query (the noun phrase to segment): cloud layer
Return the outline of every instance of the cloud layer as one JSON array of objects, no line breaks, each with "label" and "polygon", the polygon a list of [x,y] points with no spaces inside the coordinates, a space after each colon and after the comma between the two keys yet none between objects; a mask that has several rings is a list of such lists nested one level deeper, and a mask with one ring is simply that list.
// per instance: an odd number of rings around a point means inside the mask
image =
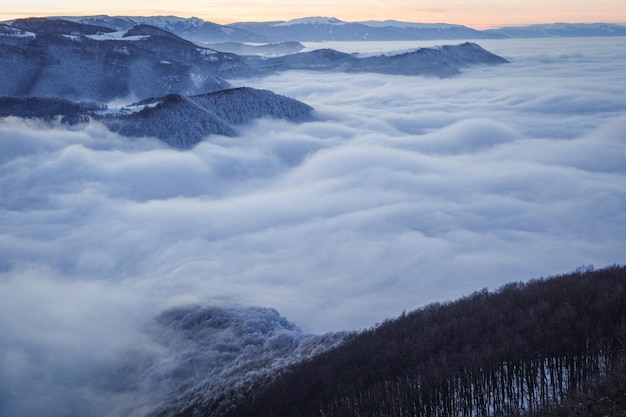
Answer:
[{"label": "cloud layer", "polygon": [[292,72],[245,83],[299,99],[315,107],[319,121],[297,125],[265,119],[244,127],[240,138],[212,137],[189,151],[173,150],[152,139],[133,140],[116,136],[97,123],[71,130],[12,119],[0,121],[0,409],[3,415],[45,415],[45,400],[38,407],[19,398],[37,387],[51,401],[65,397],[98,398],[97,387],[87,383],[132,346],[142,346],[142,324],[168,307],[187,304],[271,306],[309,333],[362,328],[430,302],[449,300],[485,287],[494,288],[510,281],[567,272],[582,264],[624,263],[626,236],[626,86],[623,68],[626,40],[620,39],[482,41],[481,46],[512,61],[509,65],[473,68],[452,79],[357,74],[353,75]]}]

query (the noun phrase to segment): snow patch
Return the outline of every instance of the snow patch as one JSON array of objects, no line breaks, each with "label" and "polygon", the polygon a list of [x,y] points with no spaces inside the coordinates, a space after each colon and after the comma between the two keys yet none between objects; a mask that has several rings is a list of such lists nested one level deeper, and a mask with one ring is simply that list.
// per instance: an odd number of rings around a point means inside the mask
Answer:
[{"label": "snow patch", "polygon": [[94,112],[96,115],[104,117],[120,117],[127,116],[134,113],[137,113],[147,108],[154,108],[163,101],[160,100],[155,100],[155,101],[129,104],[123,104],[119,105],[111,104],[105,108],[101,110]]},{"label": "snow patch", "polygon": [[208,77],[205,75],[200,74],[196,73],[191,73],[190,75],[192,83],[193,83],[196,89],[201,89]]},{"label": "snow patch", "polygon": [[12,37],[23,38],[36,38],[36,34],[16,28],[15,28],[8,26],[3,26],[0,30],[0,36]]},{"label": "snow patch", "polygon": [[62,34],[64,35],[61,35],[65,38],[69,39],[73,41],[79,41],[81,40],[81,36],[75,35]]},{"label": "snow patch", "polygon": [[439,30],[454,28],[461,28],[465,26],[451,24],[441,23],[421,23],[405,22],[393,20],[386,20],[384,21],[364,21],[356,22],[367,26],[375,28],[394,27],[406,29],[408,28],[425,29],[441,29]]},{"label": "snow patch", "polygon": [[209,49],[202,48],[198,48],[197,50],[205,60],[207,60],[211,62],[216,62],[220,59],[217,56],[217,51]]},{"label": "snow patch", "polygon": [[278,23],[272,26],[289,26],[301,24],[324,25],[334,25],[338,26],[340,25],[344,25],[347,23],[332,17],[309,17],[307,18],[303,18],[295,19],[285,22]]},{"label": "snow patch", "polygon": [[122,47],[116,46],[113,50],[114,52],[119,53],[125,55],[130,55],[130,52],[127,47]]},{"label": "snow patch", "polygon": [[137,36],[132,36],[124,37],[128,31],[124,30],[122,31],[113,32],[107,33],[101,33],[94,35],[88,35],[85,37],[98,41],[108,41],[112,40],[119,41],[138,41],[147,39],[151,36],[147,35]]}]

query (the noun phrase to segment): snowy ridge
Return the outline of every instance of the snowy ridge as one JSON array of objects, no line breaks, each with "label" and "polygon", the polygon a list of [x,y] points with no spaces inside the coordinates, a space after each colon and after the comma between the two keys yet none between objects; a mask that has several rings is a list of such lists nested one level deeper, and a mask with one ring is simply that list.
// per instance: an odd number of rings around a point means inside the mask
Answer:
[{"label": "snowy ridge", "polygon": [[[154,26],[140,25],[129,29],[117,30],[56,19],[23,19],[15,22],[14,31],[27,31],[38,36],[34,39],[27,37],[0,37],[0,66],[4,69],[0,74],[0,95],[13,96],[38,96],[106,102],[116,99],[132,96],[141,99],[176,93],[191,95],[221,90],[230,86],[224,77],[250,76],[258,73],[235,55],[222,53],[200,46]],[[38,53],[33,54],[33,46]]]},{"label": "snowy ridge", "polygon": [[36,37],[35,33],[9,26],[4,24],[0,24],[0,36],[8,37],[23,38],[34,38]]},{"label": "snowy ridge", "polygon": [[324,41],[364,41],[368,40],[377,41],[413,40],[434,39],[475,39],[495,37],[500,37],[501,35],[488,34],[460,25],[436,24],[425,24],[394,21],[385,21],[345,22],[334,18],[322,17],[313,17],[309,18],[296,19],[286,22],[269,22],[265,23],[253,22],[244,22],[231,24],[232,27],[253,32],[270,39],[275,42],[288,41],[311,41],[315,42]]},{"label": "snowy ridge", "polygon": [[195,408],[213,411],[214,415],[220,415],[243,399],[253,390],[270,381],[286,367],[318,354],[338,345],[346,335],[342,333],[319,336],[307,335],[273,309],[256,307],[242,308],[189,307],[173,309],[162,313],[148,330],[158,345],[166,349],[160,359],[143,372],[148,376],[143,382],[145,387],[157,392],[160,400],[150,414],[158,416],[181,415]]},{"label": "snowy ridge", "polygon": [[273,57],[297,53],[305,49],[305,46],[298,42],[286,42],[270,44],[255,45],[251,45],[235,42],[223,42],[219,43],[203,43],[204,46],[221,52],[232,53],[240,55],[254,55],[266,57]]},{"label": "snowy ridge", "polygon": [[[219,25],[196,17],[184,18],[173,16],[146,16],[142,17],[97,15],[92,16],[49,18],[49,20],[60,19],[107,29],[115,32],[129,29],[138,25],[150,25],[173,33],[183,38],[196,42],[216,42],[271,43],[301,41],[352,41],[375,40],[381,41],[402,40],[490,39],[497,38],[564,37],[626,36],[626,25],[600,23],[580,24],[559,23],[478,30],[458,24],[406,22],[396,20],[347,22],[331,17],[306,17],[285,21],[263,22],[240,22],[227,25]],[[12,25],[17,21],[5,21],[6,25]]]},{"label": "snowy ridge", "polygon": [[261,43],[266,41],[266,39],[256,34],[244,30],[240,30],[230,27],[206,21],[196,17],[188,18],[183,18],[175,16],[146,16],[140,17],[132,16],[116,16],[99,15],[95,16],[69,17],[63,18],[80,23],[101,26],[109,28],[115,31],[127,30],[138,25],[150,25],[173,33],[183,38],[197,42],[223,42],[227,41],[248,42],[254,42]]},{"label": "snowy ridge", "polygon": [[99,34],[95,35],[87,35],[86,37],[93,40],[100,41],[109,41],[113,40],[118,41],[128,41],[145,40],[149,38],[149,35],[137,36],[124,36],[129,32],[124,30],[122,31],[112,32]]},{"label": "snowy ridge", "polygon": [[344,25],[348,23],[333,17],[321,17],[316,17],[300,18],[274,24],[272,25],[277,27],[284,26],[290,26],[303,24],[312,25]]},{"label": "snowy ridge", "polygon": [[189,149],[210,135],[237,136],[236,126],[261,118],[283,119],[294,122],[303,122],[311,119],[312,108],[302,102],[267,91],[248,88],[236,88],[208,94],[189,97],[174,94],[156,99],[151,99],[132,105],[136,108],[141,105],[145,106],[142,110],[130,113],[126,116],[102,120],[109,128],[125,136],[136,137],[155,137],[176,148]]},{"label": "snowy ridge", "polygon": [[400,75],[423,75],[439,77],[449,77],[459,74],[462,68],[473,65],[496,65],[506,63],[506,60],[485,50],[477,44],[468,42],[458,45],[429,47],[389,54],[366,55],[354,55],[330,49],[323,49],[278,57],[259,60],[249,60],[250,64],[262,70],[268,71],[307,70],[333,72],[367,72]]},{"label": "snowy ridge", "polygon": [[283,119],[294,122],[303,122],[311,119],[312,108],[302,102],[264,90],[248,88],[236,88],[208,94],[188,97],[176,94],[144,100],[127,106],[110,108],[104,105],[89,103],[75,103],[67,100],[30,97],[26,98],[0,97],[0,117],[10,116],[41,119],[47,121],[59,120],[63,123],[70,124],[84,123],[94,119],[102,122],[111,130],[128,137],[155,137],[176,148],[187,149],[192,147],[209,136],[216,134],[228,136],[237,136],[236,126],[261,118]]},{"label": "snowy ridge", "polygon": [[356,22],[364,25],[376,28],[388,27],[407,28],[430,29],[439,29],[462,28],[467,28],[466,26],[460,25],[451,24],[443,23],[422,23],[406,22],[394,20],[390,20],[378,21],[371,20],[367,21],[362,21]]},{"label": "snowy ridge", "polygon": [[[429,75],[444,77],[458,74],[461,67],[479,64],[495,64],[507,62],[472,43],[451,47],[422,49],[392,57],[386,56],[360,58],[353,55],[331,50],[325,50],[285,55],[283,53],[302,47],[298,42],[272,46],[265,49],[270,57],[262,59],[258,56],[241,56],[202,47],[156,26],[141,24],[128,29],[119,30],[57,19],[23,19],[15,22],[15,27],[4,32],[37,34],[35,40],[29,37],[0,37],[0,66],[4,71],[0,72],[0,95],[57,97],[77,101],[83,100],[105,102],[131,96],[141,99],[177,94],[189,96],[223,90],[231,86],[227,79],[261,76],[274,72],[294,69],[324,71],[368,72],[409,75]],[[353,27],[346,29],[347,25],[337,25],[335,33],[352,36]],[[296,23],[292,26],[298,28],[309,27],[313,32],[325,33],[326,29],[318,31],[318,25]],[[31,42],[36,42],[37,54],[33,54]],[[313,20],[325,23],[326,18]]]}]

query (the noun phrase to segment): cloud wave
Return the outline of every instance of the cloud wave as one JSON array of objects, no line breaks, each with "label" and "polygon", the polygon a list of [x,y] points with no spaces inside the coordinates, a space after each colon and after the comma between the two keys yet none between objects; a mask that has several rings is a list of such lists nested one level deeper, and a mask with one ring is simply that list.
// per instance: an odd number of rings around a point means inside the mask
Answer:
[{"label": "cloud wave", "polygon": [[[283,121],[261,120],[243,127],[237,139],[215,136],[188,151],[177,151],[149,138],[135,140],[119,137],[97,124],[68,128],[10,119],[0,121],[0,363],[0,392],[10,392],[13,399],[0,399],[0,409],[11,415],[36,415],[47,407],[29,411],[19,396],[35,387],[53,398],[67,398],[133,345],[142,347],[142,324],[168,307],[187,304],[272,306],[308,332],[362,328],[427,303],[452,299],[484,287],[493,288],[510,281],[569,271],[582,264],[624,263],[623,247],[626,240],[626,85],[623,74],[625,40],[619,39],[484,41],[483,47],[512,61],[506,66],[473,68],[452,79],[359,74],[317,74],[296,71],[253,81],[253,85],[301,100],[316,108],[318,121],[295,125]],[[83,391],[76,404],[91,404],[100,394]]]}]

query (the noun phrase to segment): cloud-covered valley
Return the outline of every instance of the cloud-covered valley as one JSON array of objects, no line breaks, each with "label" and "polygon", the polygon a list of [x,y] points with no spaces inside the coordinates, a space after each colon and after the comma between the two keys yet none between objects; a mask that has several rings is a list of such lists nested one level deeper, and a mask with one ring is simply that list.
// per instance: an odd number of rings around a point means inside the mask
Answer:
[{"label": "cloud-covered valley", "polygon": [[[512,62],[495,67],[475,67],[449,79],[363,74],[324,74],[293,71],[244,83],[301,100],[315,108],[316,121],[300,124],[265,119],[245,126],[237,138],[212,136],[189,151],[173,150],[155,139],[124,139],[96,123],[71,128],[9,118],[0,121],[0,390],[9,394],[28,384],[44,392],[54,385],[50,400],[80,388],[85,399],[98,397],[84,382],[131,347],[143,346],[143,324],[165,309],[183,304],[273,307],[304,330],[316,333],[363,328],[431,302],[450,300],[486,287],[493,289],[507,282],[570,271],[583,264],[625,263],[626,221],[626,39],[485,40],[480,45]],[[19,416],[19,400],[8,410]]]}]

